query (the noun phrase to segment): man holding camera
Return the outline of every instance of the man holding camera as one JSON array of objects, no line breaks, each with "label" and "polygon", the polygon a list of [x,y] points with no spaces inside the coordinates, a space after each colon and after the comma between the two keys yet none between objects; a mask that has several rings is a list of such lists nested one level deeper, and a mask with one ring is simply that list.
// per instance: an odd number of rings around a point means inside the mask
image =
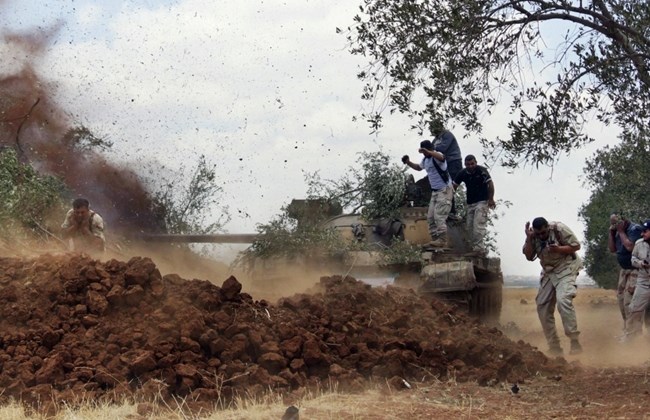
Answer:
[{"label": "man holding camera", "polygon": [[452,204],[453,192],[452,181],[447,169],[447,162],[444,154],[435,150],[431,141],[425,140],[420,143],[419,153],[423,154],[423,158],[420,164],[411,162],[408,155],[402,156],[402,162],[411,168],[417,171],[425,170],[427,173],[432,192],[428,210],[427,219],[432,240],[428,245],[432,247],[441,248],[445,248],[448,246],[446,221],[448,217]]},{"label": "man holding camera", "polygon": [[641,239],[637,240],[633,248],[631,258],[631,264],[638,269],[638,273],[634,290],[629,306],[629,311],[625,326],[626,333],[624,341],[629,341],[635,338],[641,334],[642,330],[643,317],[650,301],[650,220],[648,218],[642,225],[642,235]]},{"label": "man holding camera", "polygon": [[616,296],[620,310],[624,323],[624,334],[626,321],[629,316],[629,307],[635,288],[637,279],[638,269],[632,265],[631,260],[632,252],[636,242],[642,235],[643,230],[641,226],[633,223],[618,214],[615,213],[610,216],[610,225],[608,239],[608,247],[610,252],[616,253],[618,262],[620,266]]},{"label": "man holding camera", "polygon": [[525,226],[526,241],[523,247],[523,252],[529,262],[539,258],[542,268],[540,286],[536,299],[538,315],[551,353],[558,355],[563,353],[555,325],[554,311],[556,305],[560,315],[566,336],[570,338],[571,347],[570,354],[577,354],[583,351],[578,338],[577,320],[573,300],[577,294],[576,279],[582,264],[581,259],[576,253],[580,248],[580,244],[573,232],[565,224],[558,222],[549,223],[544,217],[538,217],[533,220],[532,225],[528,221]]}]

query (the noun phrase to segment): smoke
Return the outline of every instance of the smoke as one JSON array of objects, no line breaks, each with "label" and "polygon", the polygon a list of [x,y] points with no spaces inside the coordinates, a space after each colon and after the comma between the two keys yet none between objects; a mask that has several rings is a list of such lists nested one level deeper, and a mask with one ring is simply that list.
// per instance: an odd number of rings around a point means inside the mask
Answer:
[{"label": "smoke", "polygon": [[144,231],[150,232],[160,230],[161,225],[152,212],[152,199],[146,188],[132,169],[107,161],[98,150],[80,147],[71,134],[78,125],[65,113],[64,105],[54,102],[54,87],[44,82],[37,74],[34,63],[44,53],[45,47],[58,33],[58,25],[48,30],[34,34],[2,34],[2,56],[10,58],[0,66],[0,146],[14,148],[22,161],[30,163],[40,171],[61,178],[76,197],[86,197],[90,202],[92,208],[101,214],[112,231],[118,230],[123,232]]}]

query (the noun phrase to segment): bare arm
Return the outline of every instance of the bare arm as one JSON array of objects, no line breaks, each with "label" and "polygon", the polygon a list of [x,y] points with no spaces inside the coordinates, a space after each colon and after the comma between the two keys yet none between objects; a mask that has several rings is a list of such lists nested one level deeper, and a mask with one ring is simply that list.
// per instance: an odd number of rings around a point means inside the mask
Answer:
[{"label": "bare arm", "polygon": [[534,248],[533,243],[534,234],[532,229],[530,226],[530,222],[526,222],[525,229],[526,239],[523,248],[523,252],[526,257],[527,261],[533,261],[535,257],[535,252]]},{"label": "bare arm", "polygon": [[494,184],[492,180],[491,179],[488,183],[488,207],[492,209],[494,209],[496,206],[494,199],[494,194],[495,190],[494,188]]},{"label": "bare arm", "polygon": [[422,167],[418,164],[411,162],[408,158],[408,156],[405,156],[406,160],[405,161],[403,157],[403,162],[408,166],[413,169],[417,171],[421,171],[422,169]]},{"label": "bare arm", "polygon": [[616,230],[611,228],[609,229],[608,240],[608,248],[611,253],[616,253],[616,249],[615,240]]},{"label": "bare arm", "polygon": [[[634,248],[634,243],[628,238],[627,234],[627,230],[629,223],[626,221],[620,221],[616,226],[616,231],[617,231],[622,244],[629,252],[632,252]],[[614,246],[614,253],[616,250]]]},{"label": "bare arm", "polygon": [[442,153],[438,151],[434,150],[430,150],[422,148],[421,147],[418,151],[426,156],[428,156],[432,157],[441,162],[445,160],[445,155]]},{"label": "bare arm", "polygon": [[549,248],[549,252],[562,254],[565,255],[570,255],[577,251],[581,248],[581,244],[573,245],[568,244],[566,245],[560,245],[556,243],[554,244],[549,244],[548,247]]}]

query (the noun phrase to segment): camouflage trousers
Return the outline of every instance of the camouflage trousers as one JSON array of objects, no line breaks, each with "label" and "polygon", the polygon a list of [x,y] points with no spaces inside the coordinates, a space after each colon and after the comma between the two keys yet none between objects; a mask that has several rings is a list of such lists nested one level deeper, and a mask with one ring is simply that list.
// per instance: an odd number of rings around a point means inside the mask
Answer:
[{"label": "camouflage trousers", "polygon": [[446,238],[447,230],[446,221],[450,213],[453,195],[453,188],[450,186],[439,191],[432,191],[431,199],[429,204],[427,218],[430,233],[433,240],[440,238]]},{"label": "camouflage trousers", "polygon": [[624,325],[629,316],[629,308],[636,285],[638,270],[636,269],[620,269],[619,273],[617,290],[616,294],[619,307],[624,323]]},{"label": "camouflage trousers", "polygon": [[469,204],[467,207],[467,230],[470,235],[470,243],[473,250],[485,250],[484,239],[486,235],[489,208],[487,201],[480,201],[480,202]]},{"label": "camouflage trousers", "polygon": [[650,301],[650,278],[646,275],[638,276],[634,293],[628,308],[629,312],[626,322],[626,334],[633,336],[641,334],[644,315]]},{"label": "camouflage trousers", "polygon": [[556,305],[561,318],[565,335],[572,339],[577,339],[579,334],[575,309],[573,304],[573,300],[576,296],[577,292],[576,280],[578,271],[572,264],[557,272],[547,272],[543,273],[539,290],[536,298],[537,310],[544,334],[548,343],[551,347],[559,345],[559,339],[556,328],[554,313]]}]

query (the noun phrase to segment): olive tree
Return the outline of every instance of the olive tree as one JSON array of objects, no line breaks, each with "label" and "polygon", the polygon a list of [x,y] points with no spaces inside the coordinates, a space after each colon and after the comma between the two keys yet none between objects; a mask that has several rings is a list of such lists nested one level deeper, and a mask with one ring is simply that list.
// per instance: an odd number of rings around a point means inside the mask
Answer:
[{"label": "olive tree", "polygon": [[[393,163],[388,155],[381,151],[371,153],[367,152],[359,153],[359,165],[347,168],[344,175],[336,179],[323,179],[318,172],[306,174],[308,202],[314,204],[305,211],[294,203],[282,208],[280,214],[276,216],[268,223],[257,225],[258,239],[240,256],[240,261],[248,264],[256,258],[270,258],[274,257],[295,258],[302,256],[309,256],[313,259],[316,254],[323,255],[329,258],[342,258],[350,250],[363,248],[365,244],[345,242],[335,228],[325,226],[324,222],[328,217],[328,211],[334,208],[352,214],[360,214],[367,222],[382,218],[397,218],[399,208],[405,201],[405,175],[402,169]],[[402,254],[413,253],[409,246],[395,247]]]},{"label": "olive tree", "polygon": [[20,162],[16,148],[0,148],[0,238],[8,239],[15,235],[32,236],[47,239],[54,236],[50,233],[51,227],[47,224],[49,217],[53,214],[64,214],[65,208],[64,198],[68,192],[63,182],[57,177],[39,173],[31,164]]},{"label": "olive tree", "polygon": [[[595,118],[604,123],[616,122],[627,134],[648,125],[650,104],[650,4],[645,1],[610,0],[403,0],[364,0],[353,24],[346,31],[351,53],[367,57],[368,65],[357,76],[366,83],[362,98],[372,101],[372,107],[364,116],[375,130],[380,128],[384,111],[406,113],[415,120],[414,127],[422,128],[427,123],[454,120],[462,124],[467,131],[479,135],[485,148],[501,158],[504,165],[517,166],[523,162],[536,165],[553,163],[558,156],[593,140],[586,132],[586,123]],[[510,106],[509,138],[487,139],[484,134],[483,116],[505,101]],[[538,76],[543,67],[545,77]]]},{"label": "olive tree", "polygon": [[605,148],[588,161],[585,170],[585,183],[592,191],[589,200],[580,210],[580,216],[585,222],[585,259],[586,271],[601,287],[612,288],[616,287],[618,268],[616,259],[608,250],[608,239],[609,217],[613,212],[620,213],[629,220],[638,223],[650,217],[650,200],[647,195],[650,176],[650,169],[647,164],[650,158],[650,142],[644,132],[638,132],[631,138],[625,138],[620,145]]},{"label": "olive tree", "polygon": [[[188,168],[184,166],[177,172],[169,176],[164,176],[162,168],[157,168],[146,182],[153,190],[152,196],[153,206],[152,211],[157,219],[161,220],[165,233],[178,234],[194,234],[213,233],[222,229],[225,224],[230,220],[230,213],[227,205],[222,205],[220,201],[223,189],[218,183],[215,165],[208,162],[203,154],[193,167]],[[215,216],[212,212],[217,205],[219,213]]]},{"label": "olive tree", "polygon": [[404,203],[405,195],[405,183],[406,177],[402,168],[392,162],[393,158],[381,151],[359,153],[359,165],[349,167],[343,176],[337,179],[323,179],[318,172],[307,175],[308,193],[310,197],[324,197],[331,201],[338,201],[348,213],[360,213],[363,218],[369,221],[375,219],[396,217],[400,206]]}]

